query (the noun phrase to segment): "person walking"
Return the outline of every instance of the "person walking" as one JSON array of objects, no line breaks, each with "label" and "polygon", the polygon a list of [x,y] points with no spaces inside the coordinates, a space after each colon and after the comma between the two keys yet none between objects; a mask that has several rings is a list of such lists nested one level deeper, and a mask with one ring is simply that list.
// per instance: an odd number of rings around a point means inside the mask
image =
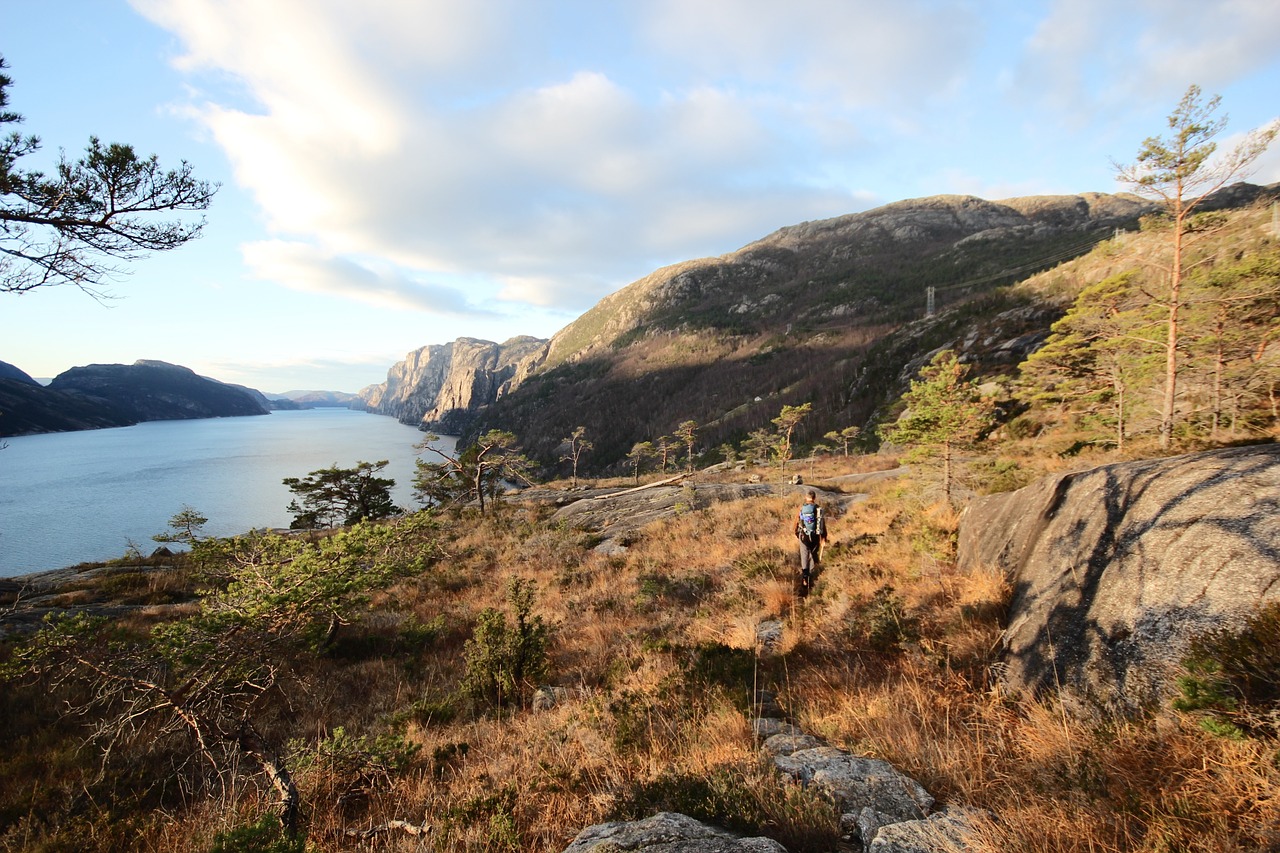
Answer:
[{"label": "person walking", "polygon": [[798,511],[794,526],[794,533],[799,543],[801,587],[807,591],[819,565],[822,546],[828,539],[823,510],[818,504],[815,490],[807,489],[805,495],[805,501]]}]

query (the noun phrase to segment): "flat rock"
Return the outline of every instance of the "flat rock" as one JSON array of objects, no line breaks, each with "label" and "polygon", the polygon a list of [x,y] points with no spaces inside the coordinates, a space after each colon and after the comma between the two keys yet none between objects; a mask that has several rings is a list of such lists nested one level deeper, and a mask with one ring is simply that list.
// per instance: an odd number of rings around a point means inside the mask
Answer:
[{"label": "flat rock", "polygon": [[899,821],[923,819],[933,805],[934,799],[918,782],[902,773],[890,763],[879,759],[855,756],[835,747],[821,746],[774,757],[774,763],[783,772],[807,786],[815,786],[831,796],[843,812],[856,815],[868,808]]},{"label": "flat rock", "polygon": [[903,821],[880,826],[876,829],[870,842],[864,844],[868,853],[936,853],[943,851],[958,853],[967,849],[974,818],[987,813],[976,810],[956,807],[948,807],[922,820]]},{"label": "flat rock", "polygon": [[741,837],[679,813],[663,812],[642,820],[599,824],[584,829],[562,853],[620,853],[624,851],[643,851],[647,853],[787,853],[786,848],[774,840],[761,837]]},{"label": "flat rock", "polygon": [[789,756],[797,752],[804,750],[814,749],[825,745],[821,740],[811,734],[787,734],[779,733],[766,738],[761,748],[766,754],[774,756]]}]

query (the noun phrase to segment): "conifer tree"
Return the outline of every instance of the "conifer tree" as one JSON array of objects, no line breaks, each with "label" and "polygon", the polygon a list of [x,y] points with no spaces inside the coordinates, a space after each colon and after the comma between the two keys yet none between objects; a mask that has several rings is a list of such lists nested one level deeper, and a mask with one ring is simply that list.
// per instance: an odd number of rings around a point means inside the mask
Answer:
[{"label": "conifer tree", "polygon": [[675,433],[675,438],[686,451],[687,472],[692,474],[694,465],[694,454],[696,443],[696,433],[698,426],[697,422],[693,420],[686,420],[677,427]]},{"label": "conifer tree", "polygon": [[560,461],[570,461],[572,470],[572,487],[576,489],[578,482],[578,471],[580,460],[583,454],[589,452],[594,446],[592,442],[585,438],[586,430],[584,426],[577,426],[569,436],[561,440],[562,455],[560,457]]},{"label": "conifer tree", "polygon": [[[162,170],[156,156],[139,157],[131,145],[116,143],[104,144],[92,136],[82,158],[73,162],[63,155],[51,173],[21,168],[19,161],[41,150],[41,139],[13,132],[0,137],[0,293],[23,293],[47,286],[71,285],[95,297],[103,296],[102,285],[123,271],[113,262],[135,260],[151,252],[175,249],[198,237],[205,222],[157,219],[165,215],[204,211],[209,207],[219,186],[195,178],[192,167],[184,161],[174,170]],[[8,67],[0,56],[0,127],[21,122],[23,116],[5,109],[9,99],[7,90],[13,81],[3,70]]]},{"label": "conifer tree", "polygon": [[1095,425],[1113,434],[1117,450],[1123,453],[1126,438],[1131,430],[1131,414],[1140,403],[1139,383],[1154,376],[1154,358],[1162,346],[1158,336],[1152,330],[1160,320],[1153,317],[1140,289],[1135,284],[1136,274],[1128,271],[1083,289],[1067,313],[1053,325],[1047,342],[1021,365],[1021,398],[1032,404],[1059,406],[1064,413],[1075,416],[1086,430]]},{"label": "conifer tree", "polygon": [[652,442],[646,441],[636,443],[628,453],[627,458],[633,469],[633,473],[635,481],[638,485],[641,469],[645,459],[652,457],[655,452]]},{"label": "conifer tree", "polygon": [[1231,151],[1214,158],[1218,145],[1213,141],[1226,127],[1227,116],[1215,116],[1222,101],[1217,95],[1202,103],[1200,87],[1192,84],[1168,119],[1169,137],[1151,137],[1145,140],[1133,165],[1116,165],[1118,180],[1139,194],[1162,203],[1171,225],[1170,254],[1165,285],[1151,296],[1151,302],[1163,312],[1164,376],[1160,414],[1159,438],[1162,449],[1170,446],[1177,414],[1183,315],[1186,305],[1184,290],[1184,253],[1195,232],[1192,215],[1204,198],[1245,174],[1248,168],[1270,145],[1277,133],[1277,126],[1253,131]]},{"label": "conifer tree", "polygon": [[789,461],[792,455],[792,441],[794,433],[799,425],[812,411],[812,404],[807,402],[799,406],[784,405],[778,417],[774,418],[772,422],[777,428],[778,440],[775,447],[775,451],[781,463]]},{"label": "conifer tree", "polygon": [[823,437],[829,441],[832,442],[833,446],[840,447],[845,457],[849,456],[852,443],[861,433],[860,427],[854,426],[849,426],[840,430],[827,432]]},{"label": "conifer tree", "polygon": [[284,478],[283,483],[297,496],[287,507],[295,515],[290,527],[297,529],[311,529],[355,524],[360,521],[386,518],[401,511],[392,501],[390,490],[396,485],[394,479],[375,476],[390,463],[387,459],[374,463],[361,461],[353,468],[340,468],[336,465],[311,472],[304,478]]},{"label": "conifer tree", "polygon": [[896,422],[882,427],[880,432],[883,439],[892,443],[918,449],[922,453],[940,455],[943,465],[944,496],[947,502],[951,502],[952,496],[954,451],[971,446],[991,428],[993,421],[993,403],[979,392],[976,383],[966,378],[969,369],[949,349],[938,353],[911,384],[910,389],[902,398],[908,408]]},{"label": "conifer tree", "polygon": [[495,499],[503,481],[518,481],[529,483],[533,464],[521,451],[516,435],[502,430],[491,430],[480,437],[460,453],[448,454],[436,447],[438,436],[428,435],[417,447],[434,453],[440,461],[431,463],[419,458],[416,463],[417,471],[414,479],[415,495],[426,504],[436,505],[459,503],[475,499],[482,515],[486,510],[486,498]]}]

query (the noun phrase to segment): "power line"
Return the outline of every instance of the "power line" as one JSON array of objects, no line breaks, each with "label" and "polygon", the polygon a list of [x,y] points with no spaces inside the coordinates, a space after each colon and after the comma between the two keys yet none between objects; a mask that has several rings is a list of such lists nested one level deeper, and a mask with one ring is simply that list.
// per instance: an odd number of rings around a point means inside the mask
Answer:
[{"label": "power line", "polygon": [[992,282],[1010,276],[1037,269],[1041,269],[1059,262],[1079,256],[1100,241],[1095,237],[1091,237],[1085,241],[1014,267],[1007,268],[999,272],[948,285],[930,287],[937,292],[944,292]]}]

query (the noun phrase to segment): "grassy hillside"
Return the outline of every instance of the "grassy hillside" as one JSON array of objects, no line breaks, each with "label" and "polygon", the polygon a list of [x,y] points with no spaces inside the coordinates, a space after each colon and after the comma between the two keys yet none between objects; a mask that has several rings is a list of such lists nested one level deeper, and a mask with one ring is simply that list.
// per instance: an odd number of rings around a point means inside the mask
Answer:
[{"label": "grassy hillside", "polygon": [[[939,801],[988,808],[1000,819],[984,827],[980,850],[1112,851],[1265,849],[1280,818],[1280,778],[1275,741],[1215,738],[1189,714],[1094,725],[1070,719],[1054,705],[1004,697],[991,680],[1009,584],[989,574],[958,575],[953,566],[956,511],[923,498],[914,480],[887,484],[831,524],[833,541],[812,594],[800,598],[794,583],[789,497],[700,506],[695,488],[678,515],[645,528],[625,553],[598,554],[593,537],[549,522],[549,509],[511,504],[492,517],[451,520],[428,529],[435,558],[381,590],[327,646],[279,645],[274,651],[279,681],[250,708],[255,727],[290,767],[302,797],[302,826],[313,850],[558,851],[587,824],[668,809],[781,840],[792,852],[841,849],[837,817],[827,803],[783,780],[762,762],[750,723],[760,690],[772,692],[798,725],[835,746],[888,760],[921,781]],[[84,688],[54,674],[43,680],[14,679],[0,687],[5,726],[0,739],[0,850],[197,850],[266,848],[228,845],[232,834],[271,833],[276,794],[244,759],[213,768],[184,733],[139,723],[112,742],[86,743],[97,721],[120,709],[109,705],[84,718],[60,713],[84,702]],[[115,641],[138,637],[193,607],[184,603],[196,567],[180,562],[172,568],[133,568],[63,593],[65,602],[111,597],[144,605],[116,623]],[[509,685],[501,703],[485,688],[502,636],[536,647],[545,638],[545,670],[537,681]],[[802,468],[809,482],[892,461],[840,458]],[[763,654],[756,628],[772,618],[784,625],[778,653]],[[533,594],[522,635],[509,591],[512,578]],[[533,711],[533,688],[555,686],[555,707]],[[425,839],[409,835],[395,820],[433,827]],[[773,468],[761,471],[768,480],[790,475]],[[497,613],[507,633],[493,633]]]}]

